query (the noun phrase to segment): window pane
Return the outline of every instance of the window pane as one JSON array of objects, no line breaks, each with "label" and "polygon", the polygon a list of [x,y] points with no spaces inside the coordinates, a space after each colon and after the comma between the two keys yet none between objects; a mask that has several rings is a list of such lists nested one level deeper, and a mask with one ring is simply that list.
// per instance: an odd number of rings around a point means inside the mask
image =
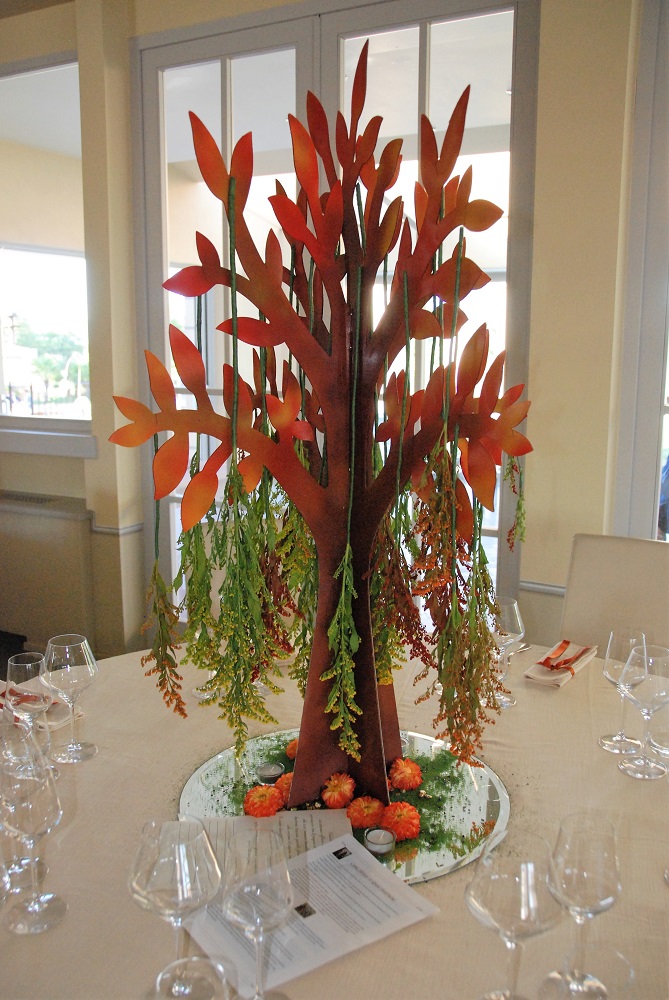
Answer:
[{"label": "window pane", "polygon": [[0,365],[3,380],[2,413],[18,416],[29,416],[90,419],[85,259],[71,255],[22,251],[0,246],[0,286],[2,355]]},{"label": "window pane", "polygon": [[[196,242],[196,231],[204,234],[222,254],[222,207],[203,181],[195,158],[189,112],[195,112],[221,146],[221,74],[220,61],[216,61],[168,69],[163,73],[163,94],[166,172],[168,272],[170,276],[185,266],[199,263]],[[195,300],[171,293],[168,298],[169,320],[195,340]],[[209,316],[211,323],[221,322],[222,316]],[[167,334],[165,330],[165,351],[168,358]],[[205,355],[207,366],[211,369],[211,358]],[[210,306],[214,299],[210,295]]]},{"label": "window pane", "polygon": [[90,419],[86,282],[84,251],[78,71],[76,63],[0,78],[0,187],[12,196],[0,199],[0,407],[4,415]]},{"label": "window pane", "polygon": [[[484,321],[490,330],[489,365],[504,348],[506,327],[506,269],[510,160],[510,127],[513,32],[513,13],[505,13],[464,18],[428,25],[428,77],[424,84],[428,111],[439,145],[459,97],[468,84],[472,85],[462,152],[454,171],[460,175],[471,166],[473,173],[472,196],[491,200],[505,212],[500,222],[484,233],[466,233],[467,253],[492,277],[490,283],[464,300],[463,309],[468,319],[459,338],[457,356],[471,335]],[[381,139],[403,137],[402,164],[399,179],[389,197],[402,196],[407,214],[412,215],[414,200],[414,185],[418,178],[417,135],[421,88],[419,76],[419,30],[418,26],[370,35],[367,98],[363,124],[375,113],[383,116]],[[343,110],[348,117],[355,68],[366,35],[343,40]],[[430,342],[415,344],[411,366],[413,386],[425,385],[439,357]],[[484,511],[485,546],[489,556],[493,579],[496,575],[498,543],[498,511]],[[374,303],[375,315],[380,317],[384,304],[383,286],[378,280]],[[402,352],[393,362],[393,372],[406,366]],[[450,253],[458,240],[456,233],[443,252]]]},{"label": "window pane", "polygon": [[663,420],[662,445],[660,476],[658,526],[657,539],[664,540],[669,540],[669,413],[665,413]]}]

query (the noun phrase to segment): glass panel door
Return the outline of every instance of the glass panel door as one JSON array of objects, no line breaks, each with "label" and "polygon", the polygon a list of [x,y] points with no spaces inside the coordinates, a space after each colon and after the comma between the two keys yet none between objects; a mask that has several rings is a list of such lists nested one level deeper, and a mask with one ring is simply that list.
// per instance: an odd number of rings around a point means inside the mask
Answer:
[{"label": "glass panel door", "polygon": [[[439,146],[454,108],[465,87],[471,86],[466,128],[461,155],[453,172],[461,175],[470,165],[473,170],[472,197],[487,198],[505,211],[493,228],[481,233],[467,233],[467,252],[492,279],[486,287],[468,296],[463,306],[468,318],[460,337],[462,345],[484,321],[490,329],[489,364],[505,347],[506,317],[506,288],[510,160],[510,138],[514,20],[513,12],[505,11],[471,17],[427,20],[411,26],[340,35],[340,60],[343,66],[343,78],[340,82],[341,110],[348,117],[355,69],[362,47],[369,37],[366,120],[377,114],[383,117],[377,150],[383,149],[384,140],[403,137],[401,170],[395,187],[387,195],[389,200],[400,194],[409,215],[414,205],[414,186],[418,178],[418,133],[420,112],[424,110],[432,122]],[[427,341],[414,342],[410,370],[415,373],[415,389],[425,385],[436,360]],[[483,533],[492,574],[496,578],[500,521],[496,504],[496,511],[485,511]],[[406,368],[405,357],[400,353],[392,369]],[[383,306],[383,286],[380,278],[376,305]],[[447,256],[454,248],[457,236],[444,252]]]},{"label": "glass panel door", "polygon": [[[194,154],[189,112],[196,114],[214,137],[228,166],[236,142],[249,131],[253,134],[254,175],[245,211],[256,245],[263,249],[270,227],[284,241],[267,199],[275,193],[277,180],[293,198],[296,192],[287,115],[296,113],[296,55],[293,47],[238,55],[165,69],[162,74],[166,207],[166,235],[169,275],[199,262],[195,233],[200,233],[213,244],[224,263],[229,259],[228,232],[224,210],[202,179]],[[230,360],[230,338],[216,328],[230,314],[227,291],[217,286],[202,298],[199,326],[197,319],[197,300],[168,292],[169,320],[197,343],[204,357],[209,395],[215,407],[222,406],[222,365]],[[169,500],[170,550],[172,554],[172,576],[177,572],[180,527],[179,504],[189,478],[188,473]],[[191,461],[197,448],[201,466],[220,442],[191,438]],[[246,381],[253,382],[251,349],[240,343],[239,372]],[[179,405],[190,408],[193,399],[171,364]],[[242,296],[238,301],[240,315],[250,308]],[[166,337],[163,344],[164,357],[171,357]],[[289,251],[284,242],[284,263],[289,264]]]}]

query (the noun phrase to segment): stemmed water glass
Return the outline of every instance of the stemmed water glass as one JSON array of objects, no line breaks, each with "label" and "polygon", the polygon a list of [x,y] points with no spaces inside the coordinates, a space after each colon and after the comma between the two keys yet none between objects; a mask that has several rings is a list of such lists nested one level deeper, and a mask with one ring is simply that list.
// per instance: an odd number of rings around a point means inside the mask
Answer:
[{"label": "stemmed water glass", "polygon": [[[45,717],[53,702],[53,696],[46,679],[46,664],[44,656],[38,652],[24,652],[11,656],[8,660],[5,693],[5,704],[8,710],[29,729],[37,741],[36,722],[41,717]],[[50,748],[50,739],[46,722],[44,728],[46,746]],[[57,778],[59,774],[55,766],[50,765],[53,777]],[[41,747],[45,755],[48,751]]]},{"label": "stemmed water glass", "polygon": [[618,767],[626,774],[632,777],[642,779],[652,779],[661,777],[667,774],[667,767],[662,763],[649,757],[650,734],[649,730],[651,719],[656,712],[669,703],[669,648],[651,645],[638,645],[632,650],[620,677],[619,686],[624,696],[630,700],[640,711],[644,720],[644,729],[643,742],[638,756],[629,756],[619,762]]},{"label": "stemmed water glass", "polygon": [[264,942],[266,934],[282,925],[287,919],[293,904],[293,892],[282,839],[277,832],[255,828],[241,831],[232,835],[226,845],[222,907],[224,915],[230,922],[241,928],[254,943],[256,960],[255,989],[253,1000],[265,1000],[264,983]]},{"label": "stemmed water glass", "polygon": [[97,753],[97,746],[91,743],[78,741],[75,737],[75,703],[81,695],[96,679],[98,672],[97,664],[88,642],[84,636],[75,634],[67,634],[51,638],[48,643],[45,656],[46,666],[46,680],[53,693],[67,703],[70,713],[70,742],[54,749],[51,755],[53,759],[61,763],[75,763],[89,759]]},{"label": "stemmed water glass", "polygon": [[568,969],[550,973],[544,984],[541,996],[595,997],[604,998],[609,996],[606,986],[600,979],[585,969],[585,927],[588,920],[613,906],[621,890],[615,829],[605,817],[594,810],[571,814],[562,820],[555,846],[550,857],[549,868],[549,887],[556,899],[572,916],[576,929],[576,946]]},{"label": "stemmed water glass", "polygon": [[46,669],[44,655],[36,652],[25,652],[11,656],[8,660],[5,693],[5,702],[14,715],[22,719],[28,728],[32,730],[37,717],[46,712],[53,702],[53,697],[45,681]]},{"label": "stemmed water glass", "polygon": [[485,926],[498,932],[508,951],[508,988],[487,993],[482,1000],[524,1000],[517,992],[517,986],[523,941],[552,927],[562,916],[562,909],[549,890],[548,881],[550,848],[547,842],[535,834],[526,834],[519,846],[508,834],[507,830],[490,837],[476,865],[474,876],[465,892],[465,899],[470,912]]},{"label": "stemmed water glass", "polygon": [[178,820],[163,822],[154,819],[147,822],[143,828],[140,845],[129,878],[129,890],[134,900],[141,906],[156,913],[171,924],[176,930],[176,959],[161,972],[156,981],[156,994],[161,997],[182,997],[191,1000],[228,1000],[229,995],[222,967],[206,958],[198,956],[185,957],[183,920],[212,901],[220,886],[221,874],[212,846],[201,821],[193,817],[185,817]]},{"label": "stemmed water glass", "polygon": [[30,732],[25,729],[22,740],[15,739],[10,753],[3,753],[0,759],[0,821],[4,829],[12,836],[20,840],[28,855],[31,875],[31,891],[19,899],[7,914],[6,922],[9,929],[17,934],[37,934],[49,929],[61,921],[67,909],[65,902],[54,893],[40,893],[37,851],[38,842],[60,822],[62,810],[50,768]]},{"label": "stemmed water glass", "polygon": [[[509,649],[523,638],[525,630],[517,601],[510,598],[498,597],[497,602],[499,609],[499,613],[495,615],[493,623],[493,638],[501,653],[501,664],[498,668],[500,680],[504,681],[508,675]],[[499,692],[496,696],[497,703],[500,708],[508,708],[516,704],[515,697]]]},{"label": "stemmed water glass", "polygon": [[603,670],[604,677],[618,689],[621,698],[622,708],[622,716],[618,733],[601,736],[598,741],[600,746],[607,751],[618,754],[626,754],[637,753],[641,748],[641,743],[637,740],[626,737],[624,730],[624,722],[626,702],[624,694],[619,686],[621,675],[632,649],[637,646],[644,646],[646,639],[644,633],[637,629],[615,629],[610,633]]}]

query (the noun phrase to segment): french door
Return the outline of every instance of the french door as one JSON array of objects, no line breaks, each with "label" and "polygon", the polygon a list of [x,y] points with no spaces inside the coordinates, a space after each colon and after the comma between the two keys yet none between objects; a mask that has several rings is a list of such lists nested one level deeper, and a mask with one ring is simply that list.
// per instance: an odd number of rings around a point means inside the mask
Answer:
[{"label": "french door", "polygon": [[[136,128],[141,151],[140,247],[140,324],[145,327],[147,347],[168,362],[167,331],[170,321],[201,344],[212,400],[221,402],[222,363],[229,361],[230,339],[215,329],[230,313],[220,286],[205,296],[198,311],[194,300],[166,293],[161,284],[172,272],[198,261],[195,232],[203,233],[226,262],[226,223],[222,208],[200,179],[193,151],[188,112],[193,111],[214,135],[228,164],[236,140],[249,130],[253,133],[254,179],[246,213],[262,248],[270,226],[280,235],[268,201],[278,180],[290,194],[295,188],[287,114],[304,119],[307,90],[318,93],[332,123],[339,109],[348,118],[354,70],[363,42],[369,38],[367,114],[384,116],[379,142],[402,136],[404,153],[396,191],[410,207],[418,171],[418,130],[421,113],[428,114],[440,141],[460,92],[471,83],[472,90],[462,156],[456,172],[473,165],[475,189],[504,209],[504,217],[487,233],[468,235],[468,251],[493,280],[466,307],[472,331],[485,320],[491,331],[491,358],[507,346],[507,384],[525,380],[531,239],[528,231],[532,193],[534,79],[537,29],[535,4],[489,2],[484,9],[468,0],[416,0],[409,11],[403,1],[363,6],[350,0],[347,8],[335,4],[299,19],[280,9],[251,19],[233,19],[220,31],[194,38],[155,40],[140,52],[141,119]],[[504,540],[514,514],[502,488],[495,509],[484,522],[485,543],[500,592],[513,593],[517,587],[518,555],[509,551]],[[162,505],[160,549],[174,561],[162,568],[167,579],[176,566],[179,529],[179,503],[185,482]],[[416,379],[426,380],[430,361],[419,343],[410,365]],[[189,392],[172,371],[181,405],[189,405]],[[251,380],[251,356],[239,356],[241,375]],[[146,450],[145,495],[151,496],[150,457]],[[210,442],[198,441],[201,459],[206,458]],[[383,301],[383,287],[378,285],[379,306]]]}]

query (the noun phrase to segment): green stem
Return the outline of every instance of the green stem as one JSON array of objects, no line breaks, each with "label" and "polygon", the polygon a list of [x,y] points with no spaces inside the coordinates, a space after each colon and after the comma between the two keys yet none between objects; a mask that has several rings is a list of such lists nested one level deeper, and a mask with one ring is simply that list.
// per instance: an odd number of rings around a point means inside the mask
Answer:
[{"label": "green stem", "polygon": [[230,260],[230,287],[232,331],[233,402],[231,418],[231,429],[232,449],[231,460],[232,466],[236,468],[237,458],[237,440],[238,396],[239,392],[238,381],[238,330],[237,297],[236,250],[235,225],[235,178],[231,176],[229,180],[228,213]]}]

